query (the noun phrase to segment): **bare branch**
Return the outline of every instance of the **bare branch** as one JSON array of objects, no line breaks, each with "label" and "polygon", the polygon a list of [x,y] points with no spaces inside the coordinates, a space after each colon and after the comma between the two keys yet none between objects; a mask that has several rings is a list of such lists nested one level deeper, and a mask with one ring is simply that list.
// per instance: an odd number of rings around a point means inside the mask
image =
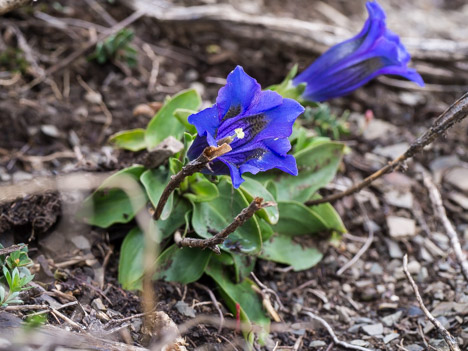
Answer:
[{"label": "bare branch", "polygon": [[257,197],[251,202],[249,206],[241,211],[227,227],[212,237],[207,239],[187,238],[180,238],[180,235],[175,237],[176,244],[180,247],[200,248],[204,249],[208,248],[212,250],[217,254],[221,254],[219,247],[216,245],[222,244],[228,236],[241,226],[259,210],[263,208],[275,205],[273,202],[263,202],[262,198]]},{"label": "bare branch", "polygon": [[183,167],[181,171],[175,175],[171,177],[171,179],[164,190],[153,214],[153,219],[157,221],[160,217],[164,207],[170,195],[182,182],[185,178],[193,174],[202,170],[208,163],[232,150],[228,144],[223,144],[217,147],[212,146],[206,147],[200,156]]},{"label": "bare branch", "polygon": [[334,194],[320,199],[308,201],[305,204],[309,206],[335,201],[358,192],[369,185],[377,179],[397,168],[420,151],[425,147],[444,134],[447,130],[467,117],[468,113],[468,93],[466,93],[454,103],[434,121],[431,127],[424,134],[417,138],[403,154],[396,158],[380,169],[359,183],[352,186],[343,192]]},{"label": "bare branch", "polygon": [[408,258],[406,254],[403,259],[403,269],[406,276],[411,285],[416,296],[416,298],[419,304],[421,309],[425,315],[429,320],[441,334],[448,345],[451,351],[461,351],[457,343],[455,338],[444,328],[438,320],[434,318],[424,304],[420,294],[419,293],[418,288],[412,277],[408,270]]}]

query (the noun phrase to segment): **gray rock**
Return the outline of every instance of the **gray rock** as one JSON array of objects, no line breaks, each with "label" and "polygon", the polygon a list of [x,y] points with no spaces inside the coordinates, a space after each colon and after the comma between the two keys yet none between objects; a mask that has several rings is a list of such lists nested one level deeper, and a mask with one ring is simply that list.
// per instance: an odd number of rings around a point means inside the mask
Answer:
[{"label": "gray rock", "polygon": [[392,327],[396,323],[399,321],[403,313],[402,311],[399,311],[384,317],[381,320],[384,325],[388,327]]},{"label": "gray rock", "polygon": [[449,194],[449,198],[461,207],[466,210],[468,210],[468,197],[460,193],[452,192]]},{"label": "gray rock", "polygon": [[420,351],[424,350],[424,347],[421,346],[416,344],[412,344],[407,346],[406,345],[406,349],[409,351]]},{"label": "gray rock", "polygon": [[414,220],[408,218],[393,216],[388,216],[386,219],[387,225],[389,229],[389,233],[391,237],[397,239],[414,236],[416,233],[416,225]]},{"label": "gray rock", "polygon": [[369,123],[364,131],[363,136],[366,140],[384,139],[390,135],[395,135],[398,131],[397,127],[390,123],[385,121],[374,118]]},{"label": "gray rock", "polygon": [[408,149],[409,145],[408,143],[400,143],[398,144],[392,145],[384,147],[378,146],[373,150],[374,153],[380,156],[388,157],[388,158],[392,159],[396,158],[402,154]]},{"label": "gray rock", "polygon": [[60,133],[56,126],[54,125],[42,125],[40,128],[43,134],[44,134],[51,137],[56,138],[60,137]]},{"label": "gray rock", "polygon": [[369,271],[371,274],[375,275],[379,275],[383,274],[383,269],[381,265],[377,263],[373,263]]},{"label": "gray rock", "polygon": [[186,303],[182,301],[178,301],[175,305],[175,307],[178,311],[178,312],[188,317],[195,318],[196,314],[195,315],[195,310],[192,308]]},{"label": "gray rock", "polygon": [[413,205],[413,196],[411,192],[402,192],[395,190],[384,193],[384,197],[388,204],[392,205],[393,206],[404,208],[411,209]]},{"label": "gray rock", "polygon": [[465,192],[468,192],[468,168],[457,167],[447,172],[445,176],[445,180],[459,189]]},{"label": "gray rock", "polygon": [[367,325],[363,326],[362,329],[367,335],[372,336],[379,335],[383,334],[383,327],[382,323],[376,323],[378,324]]},{"label": "gray rock", "polygon": [[394,241],[389,239],[385,239],[389,252],[390,257],[395,259],[399,259],[403,258],[403,254],[404,255],[398,244]]},{"label": "gray rock", "polygon": [[97,298],[92,301],[91,305],[95,310],[102,311],[106,311],[106,306],[105,306],[100,298]]},{"label": "gray rock", "polygon": [[429,166],[434,176],[434,181],[439,184],[445,171],[450,168],[460,164],[460,159],[455,155],[451,155],[453,156],[446,156],[440,157],[431,162]]},{"label": "gray rock", "polygon": [[323,347],[327,345],[324,341],[318,340],[313,340],[315,341],[311,341],[309,345],[310,348],[316,348]]},{"label": "gray rock", "polygon": [[386,344],[390,342],[395,339],[397,339],[400,335],[397,333],[392,333],[387,335],[383,338],[383,342]]}]

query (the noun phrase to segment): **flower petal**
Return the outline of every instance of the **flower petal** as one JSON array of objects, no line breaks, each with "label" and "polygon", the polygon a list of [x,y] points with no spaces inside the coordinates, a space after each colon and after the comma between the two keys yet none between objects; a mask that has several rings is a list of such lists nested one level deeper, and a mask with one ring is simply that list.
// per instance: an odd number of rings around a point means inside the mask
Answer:
[{"label": "flower petal", "polygon": [[247,110],[253,101],[257,94],[259,94],[261,90],[260,84],[253,78],[246,74],[241,66],[237,66],[228,76],[226,85],[220,89],[216,102],[218,109],[220,119],[234,117]]},{"label": "flower petal", "polygon": [[199,136],[205,136],[208,134],[215,135],[217,131],[219,124],[218,111],[216,106],[212,106],[201,111],[197,113],[193,114],[188,117],[188,122],[196,127]]}]

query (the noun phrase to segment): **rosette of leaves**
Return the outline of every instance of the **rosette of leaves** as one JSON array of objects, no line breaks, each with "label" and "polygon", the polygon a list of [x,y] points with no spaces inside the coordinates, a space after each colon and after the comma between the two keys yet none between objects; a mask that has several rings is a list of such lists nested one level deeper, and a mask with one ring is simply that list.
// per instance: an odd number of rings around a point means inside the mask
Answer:
[{"label": "rosette of leaves", "polygon": [[[345,151],[345,145],[326,138],[311,136],[298,126],[290,138],[300,175],[294,176],[274,170],[256,175],[245,175],[245,181],[236,190],[228,176],[213,176],[197,173],[185,179],[180,188],[173,193],[166,205],[160,220],[151,222],[155,240],[161,247],[156,261],[157,271],[154,278],[186,284],[197,281],[205,273],[215,281],[227,306],[245,322],[264,326],[266,331],[270,320],[262,306],[261,299],[252,287],[255,283],[248,278],[258,259],[268,260],[291,266],[297,271],[311,268],[321,260],[323,255],[317,246],[318,238],[329,238],[346,231],[338,214],[330,204],[308,207],[303,203],[318,196],[318,190],[328,184],[334,177]],[[93,194],[86,199],[81,214],[89,224],[105,228],[122,223],[133,223],[138,211],[147,211],[146,204],[156,206],[169,178],[178,172],[187,161],[186,153],[197,134],[192,125],[187,122],[188,116],[198,111],[202,101],[195,90],[186,90],[168,99],[146,128],[123,131],[111,137],[111,142],[117,147],[132,151],[151,150],[169,136],[184,141],[185,149],[173,156],[163,165],[154,169],[147,169],[142,165],[134,165],[118,172],[105,181]],[[173,242],[173,234],[178,231],[184,236],[207,238],[225,228],[234,218],[254,197],[261,197],[266,201],[275,201],[277,206],[262,209],[232,234],[220,247],[222,253],[218,256],[211,251],[194,248],[180,248]],[[119,266],[119,281],[125,289],[134,290],[140,289],[143,272],[143,253],[145,246],[145,233],[135,224],[122,243]],[[132,183],[132,193],[115,186],[126,181]]]}]

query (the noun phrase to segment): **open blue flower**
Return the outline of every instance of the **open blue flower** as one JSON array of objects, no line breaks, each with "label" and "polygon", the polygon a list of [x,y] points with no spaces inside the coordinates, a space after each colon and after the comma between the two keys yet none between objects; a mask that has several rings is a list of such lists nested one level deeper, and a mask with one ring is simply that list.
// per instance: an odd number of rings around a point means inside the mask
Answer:
[{"label": "open blue flower", "polygon": [[220,175],[231,175],[233,187],[238,188],[243,181],[242,174],[246,172],[254,174],[276,168],[293,175],[297,175],[297,165],[294,157],[287,154],[291,147],[288,138],[291,134],[294,121],[305,109],[295,100],[284,98],[274,91],[262,91],[256,80],[245,73],[242,67],[238,66],[227,76],[227,84],[219,91],[216,103],[212,106],[190,116],[187,120],[196,127],[198,134],[187,154],[190,160],[197,158],[207,146],[217,146],[228,142],[233,150],[216,159],[207,166],[203,172],[207,174]]},{"label": "open blue flower", "polygon": [[294,86],[303,83],[307,84],[303,97],[307,100],[320,102],[345,95],[365,84],[378,75],[387,74],[399,75],[413,81],[419,85],[424,86],[422,78],[415,70],[407,67],[410,57],[406,49],[400,41],[400,38],[386,27],[386,15],[379,3],[369,0],[366,4],[369,16],[360,33],[354,37],[332,47],[293,80]]}]

